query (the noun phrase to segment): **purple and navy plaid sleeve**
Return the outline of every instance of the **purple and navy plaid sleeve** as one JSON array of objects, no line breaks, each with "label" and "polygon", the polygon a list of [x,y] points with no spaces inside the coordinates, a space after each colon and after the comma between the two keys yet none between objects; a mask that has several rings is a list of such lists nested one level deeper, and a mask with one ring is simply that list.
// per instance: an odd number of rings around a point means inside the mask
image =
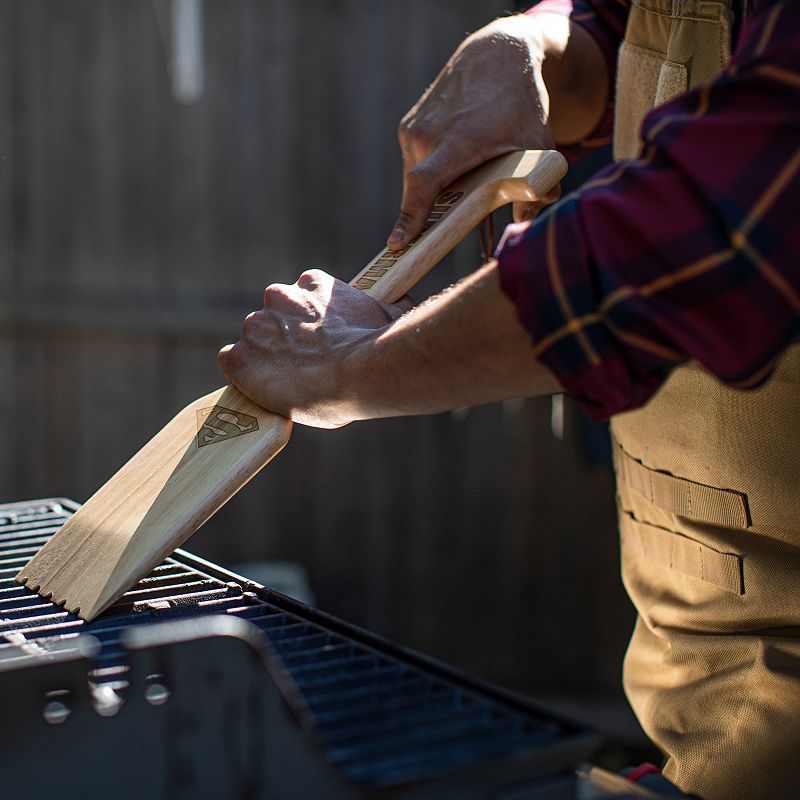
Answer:
[{"label": "purple and navy plaid sleeve", "polygon": [[629,0],[542,0],[525,13],[531,15],[544,12],[568,16],[572,22],[586,29],[600,49],[605,62],[609,81],[608,103],[603,114],[594,130],[582,141],[558,147],[570,162],[576,162],[594,148],[610,143],[612,136],[614,92],[617,56],[617,52],[623,37],[629,8]]},{"label": "purple and navy plaid sleeve", "polygon": [[498,251],[500,282],[532,337],[534,353],[593,417],[600,419],[643,405],[676,365],[694,359],[728,385],[745,388],[762,384],[783,351],[800,334],[800,1],[762,2],[756,4],[744,27],[731,64],[719,78],[654,110],[644,120],[642,157],[609,166],[534,222],[510,226]]}]

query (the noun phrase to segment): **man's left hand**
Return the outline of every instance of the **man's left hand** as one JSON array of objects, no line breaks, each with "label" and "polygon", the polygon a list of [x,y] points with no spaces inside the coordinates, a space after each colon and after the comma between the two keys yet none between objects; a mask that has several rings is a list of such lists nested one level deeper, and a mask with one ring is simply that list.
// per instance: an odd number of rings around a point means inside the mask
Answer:
[{"label": "man's left hand", "polygon": [[365,338],[373,338],[412,306],[410,299],[406,298],[396,304],[384,304],[320,270],[308,270],[293,285],[273,284],[264,290],[263,309],[251,313],[245,320],[239,341],[221,349],[217,360],[227,379],[258,405],[303,424],[326,428],[340,427],[355,419],[355,399],[347,387],[345,363],[347,357]]}]

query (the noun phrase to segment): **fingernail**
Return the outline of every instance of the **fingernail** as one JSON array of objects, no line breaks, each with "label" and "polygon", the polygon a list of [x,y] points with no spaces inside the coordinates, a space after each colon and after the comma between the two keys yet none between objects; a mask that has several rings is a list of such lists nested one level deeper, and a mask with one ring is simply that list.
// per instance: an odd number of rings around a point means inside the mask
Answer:
[{"label": "fingernail", "polygon": [[405,233],[402,228],[395,228],[390,235],[387,241],[390,244],[398,243],[402,241],[404,237]]}]

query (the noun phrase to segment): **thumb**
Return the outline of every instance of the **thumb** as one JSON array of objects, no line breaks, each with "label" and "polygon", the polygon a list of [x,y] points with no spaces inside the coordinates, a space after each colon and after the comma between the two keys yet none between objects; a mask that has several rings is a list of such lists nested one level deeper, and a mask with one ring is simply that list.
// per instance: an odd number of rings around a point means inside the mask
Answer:
[{"label": "thumb", "polygon": [[477,164],[466,161],[456,149],[445,145],[440,145],[424,160],[405,173],[401,211],[387,240],[387,247],[392,250],[402,250],[422,231],[437,197],[444,188]]}]

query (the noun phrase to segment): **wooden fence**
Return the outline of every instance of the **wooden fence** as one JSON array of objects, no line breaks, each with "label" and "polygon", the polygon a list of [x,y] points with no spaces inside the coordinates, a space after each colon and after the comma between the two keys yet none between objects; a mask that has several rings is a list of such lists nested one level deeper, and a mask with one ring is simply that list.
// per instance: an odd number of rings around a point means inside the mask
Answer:
[{"label": "wooden fence", "polygon": [[[318,0],[206,0],[203,7],[204,95],[191,106],[175,102],[170,87],[166,0],[5,0],[0,6],[0,323],[0,401],[5,457],[0,465],[0,500],[65,495],[82,501],[185,403],[222,383],[213,358],[219,345],[235,339],[243,314],[257,306],[266,283],[293,280],[302,268],[319,265],[347,279],[379,248],[394,218],[400,191],[400,163],[395,136],[396,122],[433,77],[463,35],[505,9],[499,0]],[[611,474],[583,465],[577,435],[557,443],[549,431],[549,400],[484,407],[460,414],[359,424],[331,433],[297,428],[289,448],[195,536],[190,549],[226,564],[252,558],[291,558],[306,563],[321,607],[492,678],[521,687],[615,691],[632,614],[619,585]],[[477,244],[468,242],[438,270],[440,285],[477,265]]]}]

